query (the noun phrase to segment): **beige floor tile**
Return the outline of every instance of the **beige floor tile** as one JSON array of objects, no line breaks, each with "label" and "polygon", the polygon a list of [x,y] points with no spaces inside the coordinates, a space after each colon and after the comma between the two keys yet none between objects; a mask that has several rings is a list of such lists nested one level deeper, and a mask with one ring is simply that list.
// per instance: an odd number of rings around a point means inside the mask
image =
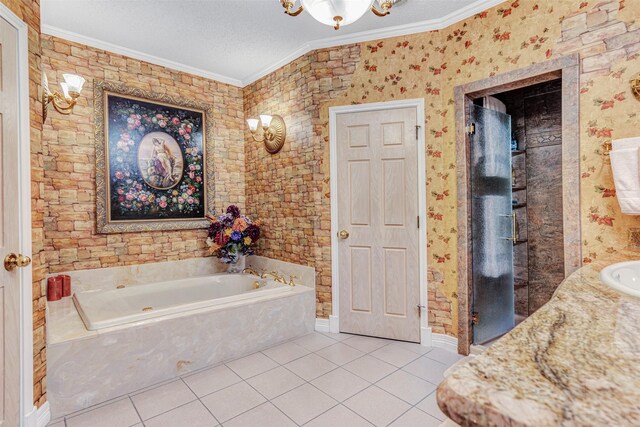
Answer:
[{"label": "beige floor tile", "polygon": [[396,396],[412,405],[414,405],[436,390],[437,386],[413,375],[405,371],[399,370],[384,378],[376,384],[380,388]]},{"label": "beige floor tile", "polygon": [[410,363],[401,369],[421,378],[434,384],[439,384],[444,379],[443,375],[448,366],[424,356]]},{"label": "beige floor tile", "polygon": [[435,347],[430,347],[424,346],[418,343],[405,342],[399,341],[392,341],[389,345],[401,348],[412,351],[418,354],[423,355],[433,350]]},{"label": "beige floor tile", "polygon": [[67,427],[128,427],[141,421],[130,399],[126,398],[67,419]]},{"label": "beige floor tile", "polygon": [[333,398],[341,402],[363,390],[368,387],[370,383],[352,373],[341,368],[339,368],[330,372],[315,379],[311,383],[318,388]]},{"label": "beige floor tile", "polygon": [[285,365],[285,367],[300,377],[307,381],[310,381],[336,368],[336,365],[317,355],[312,353],[299,359],[297,359]]},{"label": "beige floor tile", "polygon": [[372,383],[376,382],[386,376],[398,369],[396,367],[369,355],[366,355],[361,358],[355,360],[343,366],[343,368],[351,372]]},{"label": "beige floor tile", "polygon": [[292,342],[286,342],[286,343],[273,347],[262,352],[264,354],[275,361],[280,364],[285,364],[291,361],[306,355],[310,352],[310,351],[303,347]]},{"label": "beige floor tile", "polygon": [[266,399],[245,382],[241,382],[201,398],[202,403],[209,409],[219,422],[223,423],[265,402]]},{"label": "beige floor tile", "polygon": [[268,399],[272,399],[303,384],[305,381],[284,367],[279,367],[248,379],[247,382],[259,392]]},{"label": "beige floor tile", "polygon": [[333,399],[316,388],[309,384],[305,384],[273,400],[272,403],[276,406],[297,424],[301,425],[318,416],[337,404],[338,402]]},{"label": "beige floor tile", "polygon": [[344,405],[378,427],[386,426],[412,407],[411,406],[394,396],[375,386],[371,386],[344,402]]},{"label": "beige floor tile", "polygon": [[448,367],[454,364],[460,360],[464,358],[464,356],[458,354],[441,348],[435,348],[424,356],[431,359],[444,364],[448,366]]},{"label": "beige floor tile", "polygon": [[238,375],[244,379],[263,373],[278,366],[278,364],[263,354],[261,353],[255,353],[245,357],[225,364]]},{"label": "beige floor tile", "polygon": [[143,421],[192,401],[196,399],[196,397],[181,379],[155,388],[136,395],[132,396],[132,400]]},{"label": "beige floor tile", "polygon": [[215,392],[221,389],[242,381],[243,380],[225,365],[221,365],[207,370],[201,371],[195,374],[183,377],[184,381],[195,394],[199,397]]},{"label": "beige floor tile", "polygon": [[236,417],[225,423],[224,427],[295,427],[296,424],[271,403],[267,402]]},{"label": "beige floor tile", "polygon": [[338,405],[306,424],[305,427],[370,427],[373,425],[352,411],[342,405]]},{"label": "beige floor tile", "polygon": [[342,341],[346,339],[350,338],[354,335],[343,333],[335,333],[323,332],[320,334],[324,335],[329,338],[333,339],[337,341]]},{"label": "beige floor tile", "polygon": [[420,355],[409,350],[396,346],[387,345],[372,352],[370,355],[386,362],[399,368],[404,366],[420,357]]},{"label": "beige floor tile", "polygon": [[415,408],[412,408],[391,424],[390,427],[414,427],[418,426],[423,427],[440,427],[441,421]]},{"label": "beige floor tile", "polygon": [[325,335],[315,332],[304,336],[294,341],[297,344],[305,348],[310,351],[314,352],[319,350],[325,347],[332,345],[336,343],[336,341],[330,338]]},{"label": "beige floor tile", "polygon": [[199,401],[194,401],[184,405],[145,421],[145,427],[174,427],[178,426],[193,427],[212,427],[220,425],[203,404]]},{"label": "beige floor tile", "polygon": [[386,345],[390,344],[391,341],[383,339],[371,337],[363,336],[354,336],[350,338],[343,341],[342,342],[357,349],[366,353],[371,352]]},{"label": "beige floor tile", "polygon": [[366,354],[361,351],[349,346],[342,343],[338,343],[333,345],[326,347],[316,352],[316,354],[338,365],[343,365],[352,361]]},{"label": "beige floor tile", "polygon": [[417,408],[430,415],[442,421],[447,419],[446,415],[441,411],[437,403],[436,394],[435,392],[428,396],[416,405],[416,409]]}]

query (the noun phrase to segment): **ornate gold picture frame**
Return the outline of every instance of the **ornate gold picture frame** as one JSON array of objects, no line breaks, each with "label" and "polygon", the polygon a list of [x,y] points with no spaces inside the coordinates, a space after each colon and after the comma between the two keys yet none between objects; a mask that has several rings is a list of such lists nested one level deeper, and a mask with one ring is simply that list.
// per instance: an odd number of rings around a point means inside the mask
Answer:
[{"label": "ornate gold picture frame", "polygon": [[213,205],[214,189],[213,161],[206,156],[208,145],[213,143],[212,127],[213,113],[212,106],[190,100],[152,93],[118,84],[97,80],[94,84],[95,133],[96,149],[96,204],[97,232],[102,233],[112,233],[206,228],[209,223],[205,216]]}]

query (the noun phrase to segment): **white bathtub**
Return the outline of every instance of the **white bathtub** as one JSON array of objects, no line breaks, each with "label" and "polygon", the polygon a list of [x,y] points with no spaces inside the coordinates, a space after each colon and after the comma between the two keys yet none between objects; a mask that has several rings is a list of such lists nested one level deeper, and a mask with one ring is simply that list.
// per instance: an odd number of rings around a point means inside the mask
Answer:
[{"label": "white bathtub", "polygon": [[198,309],[226,304],[258,297],[289,292],[292,288],[288,285],[250,275],[230,274],[217,274],[205,276],[130,286],[119,287],[113,283],[114,288],[76,292],[73,297],[74,304],[87,329],[92,331]]}]

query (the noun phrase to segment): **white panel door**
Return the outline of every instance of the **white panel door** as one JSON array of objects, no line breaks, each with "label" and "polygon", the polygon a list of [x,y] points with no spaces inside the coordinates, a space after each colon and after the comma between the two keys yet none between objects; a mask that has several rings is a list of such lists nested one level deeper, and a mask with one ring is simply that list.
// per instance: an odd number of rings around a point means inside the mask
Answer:
[{"label": "white panel door", "polygon": [[339,249],[339,309],[340,331],[344,332],[416,342],[420,341],[419,304],[420,299],[418,231],[418,147],[416,135],[417,115],[416,108],[398,108],[387,110],[338,114],[336,122]]},{"label": "white panel door", "polygon": [[[0,188],[2,192],[0,201],[0,261],[7,255],[19,249],[19,222],[18,201],[20,197],[17,184],[19,177],[18,173],[19,113],[17,51],[17,30],[6,21],[0,17],[0,173]],[[0,265],[0,426],[19,426],[20,360],[20,281],[17,269],[9,271]],[[15,261],[25,265],[30,259],[16,256]]]}]

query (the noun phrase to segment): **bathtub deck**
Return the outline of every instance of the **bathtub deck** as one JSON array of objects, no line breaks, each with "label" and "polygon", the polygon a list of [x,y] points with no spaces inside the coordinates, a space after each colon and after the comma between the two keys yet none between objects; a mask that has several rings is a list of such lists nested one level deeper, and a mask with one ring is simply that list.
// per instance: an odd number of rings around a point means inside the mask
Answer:
[{"label": "bathtub deck", "polygon": [[354,427],[376,425],[409,426],[439,426],[445,418],[438,408],[435,399],[435,390],[445,370],[461,357],[442,349],[373,338],[348,335],[311,333],[302,337],[242,358],[175,378],[119,397],[52,422],[51,427],[116,426],[137,426],[182,425],[239,426],[246,427],[267,425],[288,426],[304,425],[317,426],[349,425]]}]

